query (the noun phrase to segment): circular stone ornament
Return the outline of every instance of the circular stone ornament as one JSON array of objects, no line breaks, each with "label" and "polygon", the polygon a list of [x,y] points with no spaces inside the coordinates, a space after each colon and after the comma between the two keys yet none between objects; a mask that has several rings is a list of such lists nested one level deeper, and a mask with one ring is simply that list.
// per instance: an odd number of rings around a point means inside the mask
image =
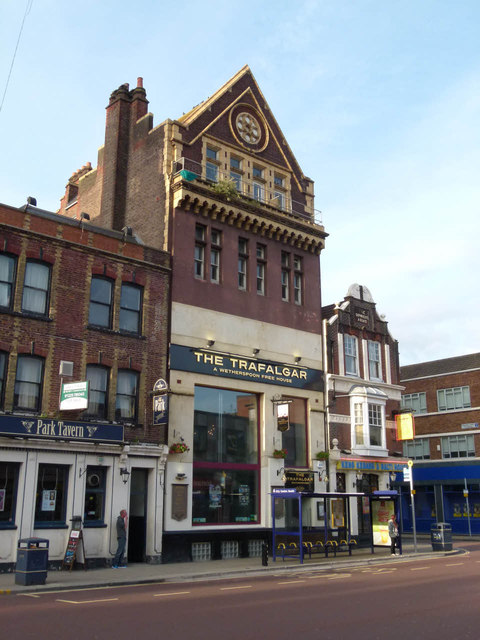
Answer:
[{"label": "circular stone ornament", "polygon": [[261,129],[259,124],[255,118],[249,113],[245,112],[240,112],[236,118],[236,128],[241,138],[248,144],[256,144],[259,142],[261,135]]}]

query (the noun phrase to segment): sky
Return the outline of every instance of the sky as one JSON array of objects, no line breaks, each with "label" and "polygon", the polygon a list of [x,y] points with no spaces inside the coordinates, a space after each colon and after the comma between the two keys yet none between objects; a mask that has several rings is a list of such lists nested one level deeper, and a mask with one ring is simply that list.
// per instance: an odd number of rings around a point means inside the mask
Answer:
[{"label": "sky", "polygon": [[321,257],[323,305],[341,301],[352,283],[367,286],[399,347],[401,365],[480,352],[478,264],[480,217],[480,1],[466,0],[244,0],[240,3],[192,0],[169,2],[162,0],[87,0],[74,4],[56,0],[0,0],[0,203],[23,206],[28,196],[36,197],[39,208],[56,211],[70,175],[89,161],[96,167],[98,149],[104,142],[105,111],[110,93],[124,83],[136,86],[137,77],[142,77],[156,125],[168,118],[175,119],[212,94],[248,63],[303,172],[315,182],[315,207],[320,210],[328,239]]}]

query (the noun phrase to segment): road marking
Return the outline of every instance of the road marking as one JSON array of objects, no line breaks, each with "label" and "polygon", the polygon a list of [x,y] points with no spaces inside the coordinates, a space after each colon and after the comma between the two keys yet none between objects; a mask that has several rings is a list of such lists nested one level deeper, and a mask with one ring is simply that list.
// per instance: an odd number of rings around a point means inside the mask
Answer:
[{"label": "road marking", "polygon": [[22,596],[37,597],[61,593],[66,593],[83,592],[92,591],[134,588],[139,588],[147,586],[155,586],[161,584],[165,584],[165,580],[159,580],[159,582],[130,584],[113,584],[106,586],[93,587],[93,586],[66,589],[46,590],[40,594],[24,593],[17,594]]},{"label": "road marking", "polygon": [[183,591],[181,592],[170,592],[158,594],[154,594],[153,598],[154,597],[172,596],[188,594],[192,593],[189,591]]},{"label": "road marking", "polygon": [[336,575],[328,576],[329,581],[330,580],[335,579],[339,579],[351,577],[351,574],[339,574],[341,575]]},{"label": "road marking", "polygon": [[445,565],[448,566],[460,566],[464,564],[463,562],[458,562],[460,563],[452,563]]},{"label": "road marking", "polygon": [[101,599],[82,601],[74,601],[59,599],[56,600],[60,602],[71,604],[85,604],[96,603],[112,601],[118,601],[118,598],[110,598],[106,599]]},{"label": "road marking", "polygon": [[246,589],[251,588],[251,585],[248,585],[244,586],[226,587],[219,589],[222,590],[231,590]]},{"label": "road marking", "polygon": [[34,594],[25,594],[21,593],[17,595],[24,596],[34,598],[40,598],[40,595]]},{"label": "road marking", "polygon": [[429,567],[419,567],[417,568],[413,568],[409,569],[412,571],[427,570],[431,568]]},{"label": "road marking", "polygon": [[295,580],[291,581],[287,581],[276,583],[280,585],[288,584],[291,584],[302,583],[306,581],[304,580]]}]

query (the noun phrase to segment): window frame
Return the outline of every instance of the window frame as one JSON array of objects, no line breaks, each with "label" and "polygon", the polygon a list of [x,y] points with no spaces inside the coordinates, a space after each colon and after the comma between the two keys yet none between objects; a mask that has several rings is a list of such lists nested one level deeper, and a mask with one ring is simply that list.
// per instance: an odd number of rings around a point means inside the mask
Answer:
[{"label": "window frame", "polygon": [[266,245],[260,244],[262,243],[257,243],[256,248],[256,289],[257,295],[266,296],[266,278],[267,250]]},{"label": "window frame", "polygon": [[[115,283],[113,279],[95,274],[93,274],[91,279],[90,288],[89,309],[88,324],[92,327],[106,329],[112,329],[114,294]],[[103,300],[92,298],[93,289],[96,283],[107,283],[110,287],[110,299],[108,303]],[[93,314],[92,310],[98,307],[103,310],[108,309],[108,324],[103,323],[93,322],[92,319]]]},{"label": "window frame", "polygon": [[[52,268],[51,264],[35,259],[27,259],[25,266],[21,307],[22,313],[26,314],[30,314],[42,317],[48,317],[50,305],[51,283],[51,276]],[[46,288],[36,287],[27,283],[27,275],[30,271],[29,267],[32,268],[36,266],[43,267],[47,272],[47,283]],[[26,292],[30,291],[40,292],[44,293],[43,311],[37,311],[33,309],[26,308],[25,300]]]},{"label": "window frame", "polygon": [[426,392],[417,392],[413,393],[403,394],[401,397],[401,409],[409,409],[412,413],[417,414],[427,413],[427,403]]},{"label": "window frame", "polygon": [[206,245],[207,229],[205,225],[201,225],[197,223],[195,226],[195,235],[194,258],[194,277],[199,280],[205,281],[205,261]]},{"label": "window frame", "polygon": [[[100,364],[95,364],[87,364],[85,373],[86,379],[89,383],[88,388],[88,406],[83,415],[86,418],[102,421],[108,419],[108,415],[110,376],[110,368]],[[91,371],[96,370],[105,373],[105,389],[93,389],[89,377],[89,370]],[[104,412],[95,412],[91,411],[91,395],[93,392],[101,394],[104,394]]]},{"label": "window frame", "polygon": [[294,254],[293,261],[294,270],[293,275],[293,296],[295,304],[301,306],[304,301],[304,292],[303,281],[304,277],[303,264],[303,257]]},{"label": "window frame", "polygon": [[[439,412],[443,412],[459,410],[471,408],[470,385],[463,385],[463,386],[441,389],[437,389],[437,406]],[[454,406],[452,407],[448,407],[448,399],[447,395],[452,397]],[[456,405],[457,395],[461,395],[461,405]],[[442,404],[440,398],[442,393],[444,397],[444,401]],[[468,393],[468,400],[465,402],[465,394]]]},{"label": "window frame", "polygon": [[11,280],[0,280],[0,287],[4,287],[7,289],[9,300],[9,305],[0,305],[0,309],[10,311],[13,309],[15,296],[16,283],[17,269],[17,256],[4,252],[0,252],[0,259],[4,259],[11,262],[12,266]]},{"label": "window frame", "polygon": [[[382,372],[381,349],[381,344],[379,341],[367,340],[367,352],[368,362],[369,380],[380,381],[382,380]],[[372,354],[373,349],[376,353]]]},{"label": "window frame", "polygon": [[[16,366],[14,387],[13,410],[15,411],[33,413],[39,413],[42,406],[42,401],[45,366],[45,359],[39,356],[28,354],[18,354]],[[28,379],[23,380],[19,380],[19,363],[27,361],[26,360],[38,363],[40,367],[40,381],[36,382]],[[33,385],[36,387],[37,391],[35,407],[29,407],[20,405],[18,399],[20,394],[17,391],[18,385],[22,385],[20,384]]]},{"label": "window frame", "polygon": [[211,245],[210,250],[210,281],[215,284],[220,284],[221,272],[221,261],[222,239],[222,234],[220,230],[216,229],[211,229],[210,234]]},{"label": "window frame", "polygon": [[[0,350],[0,409],[4,409],[5,390],[8,371],[9,355],[8,351]],[[1,363],[3,359],[3,364]]]},{"label": "window frame", "polygon": [[[37,472],[36,495],[34,517],[34,529],[51,528],[66,528],[66,516],[69,482],[70,466],[45,463],[39,463]],[[38,514],[46,510],[38,509],[43,502],[43,497],[40,491],[40,482],[43,482],[44,475],[40,473],[48,468],[60,470],[62,474],[61,504],[59,510],[60,517],[50,519],[41,519]],[[42,487],[42,492],[47,491],[53,491],[57,492],[56,484],[54,489],[46,489]],[[56,475],[56,482],[58,482],[58,472]],[[58,510],[56,508],[51,511],[54,513]],[[55,494],[55,503],[57,498]]]},{"label": "window frame", "polygon": [[[17,501],[19,472],[20,464],[16,462],[2,460],[0,463],[0,491],[4,493],[1,497],[3,507],[0,511],[0,530],[5,529],[12,529],[17,527],[15,522]],[[13,471],[12,476],[12,486],[9,488],[9,471],[11,467]]]},{"label": "window frame", "polygon": [[[121,286],[119,308],[119,331],[136,335],[141,335],[142,331],[143,307],[143,298],[144,290],[142,286],[129,282],[122,282]],[[137,291],[139,296],[138,301],[138,308],[136,309],[131,308],[122,304],[123,292],[129,288],[133,291]],[[122,316],[126,314],[131,315],[136,314],[137,321],[136,323],[137,327],[135,330],[131,330],[122,326]]]},{"label": "window frame", "polygon": [[[444,436],[440,438],[441,442],[441,449],[442,459],[470,458],[475,457],[475,443],[474,434],[458,434],[456,435]],[[462,440],[465,442],[465,455],[460,455],[460,445]],[[452,444],[457,444],[457,451],[459,455],[452,455]]]},{"label": "window frame", "polygon": [[[140,384],[140,373],[134,369],[122,368],[117,370],[117,381],[115,397],[115,420],[119,422],[128,423],[132,423],[134,424],[138,422],[139,388]],[[128,375],[135,379],[134,389],[134,393],[119,392],[119,384],[120,380],[123,375]],[[133,413],[127,416],[123,416],[120,414],[121,408],[118,407],[119,396],[121,398],[129,398],[131,403],[133,399]]]},{"label": "window frame", "polygon": [[[359,367],[358,344],[358,338],[355,336],[345,333],[347,334],[343,334],[344,351],[345,373],[346,376],[359,376]],[[354,372],[348,365],[352,363],[353,362],[355,370]],[[350,349],[349,345],[356,347],[354,350]]]},{"label": "window frame", "polygon": [[403,441],[403,455],[408,458],[412,459],[421,460],[428,460],[431,458],[430,445],[430,438],[416,438],[413,440]]},{"label": "window frame", "polygon": [[247,291],[248,287],[248,260],[249,256],[248,249],[249,247],[247,239],[239,237],[238,240],[238,250],[237,273],[238,277],[237,279],[238,289],[242,291]]},{"label": "window frame", "polygon": [[[106,485],[107,467],[103,467],[98,465],[88,465],[86,470],[85,477],[84,511],[83,518],[85,528],[104,526],[105,522],[106,492]],[[90,496],[95,496],[98,495],[103,495],[101,514],[101,517],[89,519],[87,512],[87,501]],[[99,486],[88,486],[89,482],[89,478],[92,478],[91,483],[93,480],[93,476],[95,475],[99,476]]]}]

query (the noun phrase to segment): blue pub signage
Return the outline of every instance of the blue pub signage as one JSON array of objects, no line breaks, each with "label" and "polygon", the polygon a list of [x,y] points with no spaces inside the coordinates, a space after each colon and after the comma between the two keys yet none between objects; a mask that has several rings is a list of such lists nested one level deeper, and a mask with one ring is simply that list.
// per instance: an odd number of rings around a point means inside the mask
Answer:
[{"label": "blue pub signage", "polygon": [[124,439],[124,429],[123,425],[104,424],[77,422],[40,418],[33,416],[24,416],[20,417],[10,416],[1,416],[0,421],[0,436],[79,441],[121,443]]},{"label": "blue pub signage", "polygon": [[271,384],[317,391],[323,391],[323,371],[292,365],[207,350],[172,344],[170,348],[170,368],[174,369],[221,377],[234,378],[253,382]]}]

